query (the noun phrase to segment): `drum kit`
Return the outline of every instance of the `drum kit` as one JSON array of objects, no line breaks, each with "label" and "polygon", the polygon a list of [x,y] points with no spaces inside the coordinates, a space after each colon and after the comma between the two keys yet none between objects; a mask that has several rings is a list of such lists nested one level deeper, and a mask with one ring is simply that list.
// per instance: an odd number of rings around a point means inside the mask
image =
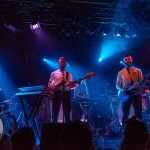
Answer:
[{"label": "drum kit", "polygon": [[0,103],[0,139],[3,133],[9,135],[10,135],[17,129],[17,125],[15,117],[12,115],[12,110],[13,106],[11,105],[13,105],[11,101],[12,100],[6,100]]}]

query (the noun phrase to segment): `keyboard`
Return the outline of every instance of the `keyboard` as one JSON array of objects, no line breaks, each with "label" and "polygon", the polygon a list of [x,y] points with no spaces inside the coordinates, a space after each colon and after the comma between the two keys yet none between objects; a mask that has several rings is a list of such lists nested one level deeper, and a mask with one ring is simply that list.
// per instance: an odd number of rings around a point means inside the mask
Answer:
[{"label": "keyboard", "polygon": [[21,87],[17,89],[20,91],[15,94],[17,96],[21,96],[34,95],[42,94],[43,90],[44,92],[45,86],[43,85],[39,85],[41,86],[35,86],[25,87]]}]

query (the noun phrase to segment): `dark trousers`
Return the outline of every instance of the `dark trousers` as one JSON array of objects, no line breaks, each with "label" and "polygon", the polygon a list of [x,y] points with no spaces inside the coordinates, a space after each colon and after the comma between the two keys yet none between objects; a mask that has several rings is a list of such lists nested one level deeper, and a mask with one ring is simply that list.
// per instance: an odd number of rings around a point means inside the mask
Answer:
[{"label": "dark trousers", "polygon": [[53,122],[56,123],[58,122],[58,117],[60,109],[61,104],[62,104],[63,112],[63,121],[67,123],[68,122],[70,122],[70,118],[71,106],[71,95],[70,91],[62,91],[64,92],[60,91],[62,92],[54,92],[53,106],[52,110],[53,108]]},{"label": "dark trousers", "polygon": [[142,120],[142,103],[141,96],[139,95],[135,96],[130,96],[128,100],[127,101],[123,103],[122,107],[123,111],[122,124],[124,125],[126,120],[127,120],[129,115],[131,104],[133,105],[135,116],[136,117],[141,120]]}]

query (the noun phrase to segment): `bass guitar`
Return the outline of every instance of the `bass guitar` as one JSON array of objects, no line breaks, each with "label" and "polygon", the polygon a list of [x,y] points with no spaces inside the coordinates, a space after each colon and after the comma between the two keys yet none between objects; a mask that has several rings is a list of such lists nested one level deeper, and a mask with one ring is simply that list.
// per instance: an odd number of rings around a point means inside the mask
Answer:
[{"label": "bass guitar", "polygon": [[[67,83],[63,86],[66,88],[68,87],[73,88],[72,86],[76,84],[81,82],[82,80],[90,78],[96,76],[96,73],[92,72],[88,73],[84,76],[85,77],[80,78],[77,80],[73,81],[69,83]],[[46,93],[51,95],[51,93],[52,95],[54,91],[58,91],[60,88],[61,86],[62,88],[63,81],[61,82],[54,86],[56,87],[53,89],[49,87],[46,89]]]},{"label": "bass guitar", "polygon": [[[140,94],[140,88],[141,86],[146,80],[150,75],[150,73],[149,73],[145,76],[144,77],[144,78],[136,82],[132,85],[131,83],[128,84],[126,88],[118,91],[118,95],[119,99],[121,102],[125,102],[128,101],[129,97],[131,96],[135,96]],[[128,92],[123,92],[126,91]]]}]

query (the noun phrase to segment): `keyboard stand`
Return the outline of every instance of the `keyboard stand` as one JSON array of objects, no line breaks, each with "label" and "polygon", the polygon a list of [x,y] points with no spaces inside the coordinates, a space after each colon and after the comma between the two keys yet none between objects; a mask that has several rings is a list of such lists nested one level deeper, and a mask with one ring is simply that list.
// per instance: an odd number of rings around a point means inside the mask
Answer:
[{"label": "keyboard stand", "polygon": [[39,94],[37,94],[37,97],[34,102],[32,108],[29,108],[28,106],[28,108],[30,112],[28,114],[27,112],[26,105],[25,105],[27,97],[27,94],[26,96],[24,95],[18,95],[18,97],[20,100],[23,111],[25,117],[26,125],[29,127],[31,127],[31,122],[33,122],[37,133],[40,138],[40,132],[35,118],[38,111],[42,103],[42,100],[45,95]]}]

